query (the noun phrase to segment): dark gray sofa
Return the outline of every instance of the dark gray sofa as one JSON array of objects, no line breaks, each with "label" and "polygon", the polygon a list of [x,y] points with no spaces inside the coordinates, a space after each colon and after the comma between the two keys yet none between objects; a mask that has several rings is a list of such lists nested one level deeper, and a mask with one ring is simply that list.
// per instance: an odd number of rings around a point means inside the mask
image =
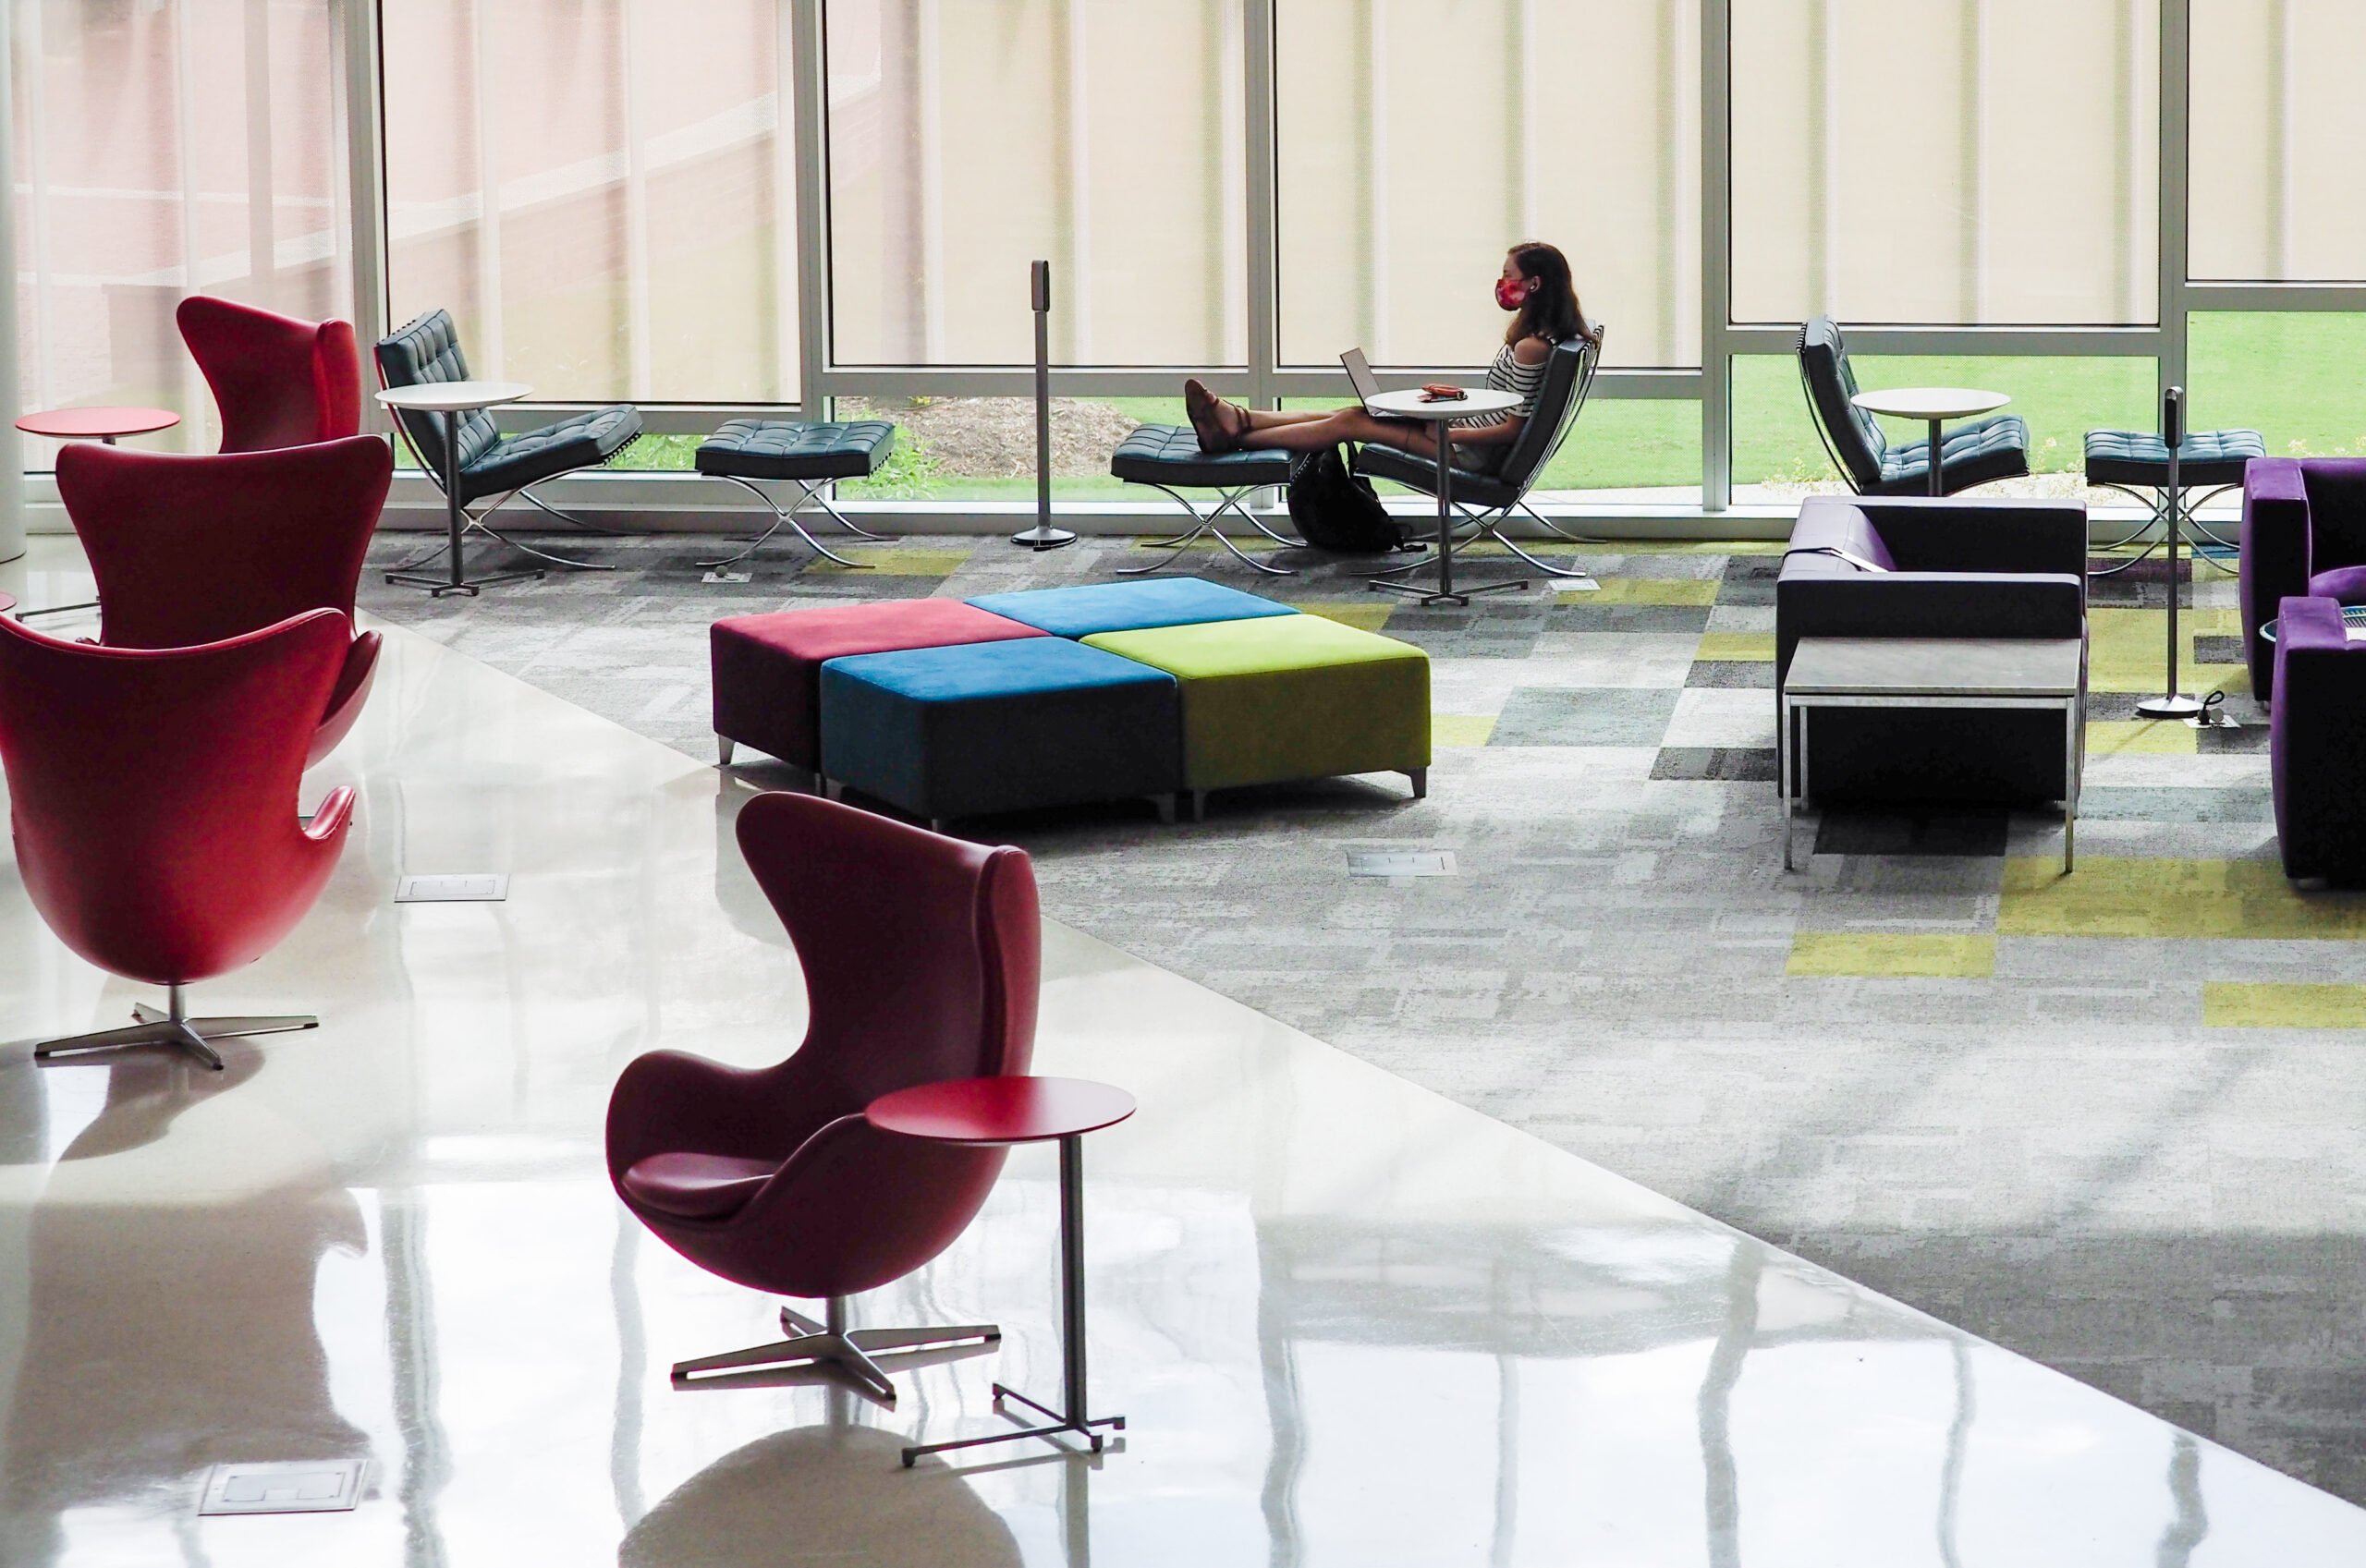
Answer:
[{"label": "dark gray sofa", "polygon": [[[2076,638],[2085,633],[2087,521],[2084,504],[2049,501],[1813,496],[1803,504],[1776,586],[1776,678],[1778,692],[1801,637]],[[1813,789],[1819,799],[1992,803],[2061,799],[2067,784],[2060,717],[2043,711],[1933,710],[1825,710],[1810,714]],[[1888,570],[1865,570],[1834,550]]]}]

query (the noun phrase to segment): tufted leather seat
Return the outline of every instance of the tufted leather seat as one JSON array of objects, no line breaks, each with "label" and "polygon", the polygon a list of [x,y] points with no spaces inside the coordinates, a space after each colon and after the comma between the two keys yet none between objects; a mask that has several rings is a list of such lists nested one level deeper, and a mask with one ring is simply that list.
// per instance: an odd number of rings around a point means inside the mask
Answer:
[{"label": "tufted leather seat", "polygon": [[[616,405],[586,412],[530,432],[504,434],[482,408],[459,416],[460,504],[510,492],[570,471],[604,463],[641,433],[641,415],[630,405]],[[375,358],[386,387],[471,380],[450,312],[440,309],[422,315],[375,345]],[[445,461],[443,416],[412,410],[396,411],[411,445],[440,482]]]},{"label": "tufted leather seat", "polygon": [[894,444],[895,426],[889,421],[803,422],[742,419],[727,421],[700,445],[695,454],[695,469],[701,474],[758,480],[812,480],[867,477],[884,460]]},{"label": "tufted leather seat", "polygon": [[[2167,446],[2156,433],[2096,429],[2085,436],[2085,477],[2090,484],[2162,488],[2167,484]],[[2235,429],[2188,433],[2179,447],[2179,484],[2197,487],[2240,485],[2249,459],[2266,456],[2263,440],[2256,431]]]},{"label": "tufted leather seat", "polygon": [[1142,425],[1127,436],[1112,456],[1111,474],[1123,480],[1186,488],[1215,488],[1228,490],[1242,486],[1288,483],[1291,455],[1286,451],[1240,449],[1223,453],[1206,453],[1200,448],[1195,432],[1188,426]]},{"label": "tufted leather seat", "polygon": [[[1820,315],[1803,324],[1797,346],[1802,384],[1811,412],[1834,462],[1857,492],[1865,495],[1929,495],[1930,456],[1928,437],[1891,446],[1873,417],[1850,401],[1860,390],[1837,324]],[[2027,474],[2028,429],[2018,416],[1998,415],[1945,432],[1940,457],[1942,489],[1947,495],[1992,480]]]}]

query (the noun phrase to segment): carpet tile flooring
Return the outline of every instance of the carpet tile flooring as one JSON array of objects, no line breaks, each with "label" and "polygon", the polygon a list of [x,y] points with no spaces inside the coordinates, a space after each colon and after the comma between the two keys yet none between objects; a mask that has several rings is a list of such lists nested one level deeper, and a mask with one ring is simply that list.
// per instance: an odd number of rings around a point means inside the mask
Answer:
[{"label": "carpet tile flooring", "polygon": [[[1368,1059],[2306,1479],[2366,1502],[2366,897],[2292,888],[2277,869],[2263,727],[2234,642],[2234,579],[2208,565],[2177,585],[2184,684],[2222,694],[2209,729],[2141,722],[2134,703],[2165,681],[2167,576],[2156,561],[2095,582],[2090,750],[2076,872],[2062,877],[2057,812],[1937,811],[1803,815],[1801,870],[1784,873],[1774,778],[1773,589],[1779,545],[1553,546],[1548,559],[1590,570],[1599,589],[1536,576],[1527,590],[1432,609],[1365,590],[1361,565],[1279,553],[1301,575],[1267,579],[1209,550],[1176,565],[1419,645],[1433,655],[1436,756],[1424,802],[1390,776],[1218,793],[1204,822],[1165,829],[1140,802],[958,823],[1035,854],[1047,912]],[[872,597],[947,596],[1098,580],[1156,558],[1136,541],[1094,538],[1052,554],[943,535],[849,550],[872,570],[836,568],[774,541],[746,563],[747,583],[702,583],[712,541],[666,537],[566,541],[615,572],[570,573],[445,602],[368,579],[364,607],[709,761],[707,624],[719,617]],[[1349,878],[1348,850],[1447,850],[1454,875]],[[741,752],[749,787],[792,784],[789,770]],[[1490,549],[1467,561],[1472,581],[1514,574]],[[375,548],[382,565],[419,547],[390,536]]]}]

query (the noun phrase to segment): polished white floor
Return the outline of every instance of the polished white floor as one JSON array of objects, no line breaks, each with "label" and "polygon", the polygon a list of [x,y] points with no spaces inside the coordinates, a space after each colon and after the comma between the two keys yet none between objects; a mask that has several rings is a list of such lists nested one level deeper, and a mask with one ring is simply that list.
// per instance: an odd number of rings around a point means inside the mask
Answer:
[{"label": "polished white floor", "polygon": [[[1001,1349],[916,1372],[893,1414],[807,1385],[676,1392],[668,1362],[774,1337],[772,1304],[682,1264],[622,1214],[601,1173],[602,1108],[619,1066],[661,1044],[749,1063],[776,1059],[799,1038],[801,989],[785,939],[728,845],[742,791],[726,777],[394,627],[367,718],[307,789],[355,783],[363,799],[336,882],[294,939],[259,966],[198,991],[204,1012],[319,1011],[322,1029],[238,1047],[224,1075],[158,1057],[35,1069],[31,1037],[115,1024],[143,993],[64,954],[6,871],[0,885],[0,1563],[274,1565],[793,1564],[1795,1565],[2354,1564],[2366,1561],[2366,1513],[1857,1287],[1067,929],[1050,926],[1039,1069],[1111,1080],[1140,1097],[1140,1115],[1087,1144],[1094,1410],[1130,1417],[1119,1445],[1095,1462],[1022,1443],[903,1471],[900,1442],[994,1430],[989,1380],[1056,1395],[1055,1201],[1049,1151],[1023,1151],[966,1239],[924,1273],[857,1304],[859,1322],[1000,1321]],[[367,1500],[350,1513],[200,1519],[198,1491],[217,1461],[368,1457]],[[401,872],[507,871],[506,904],[394,906]],[[71,593],[70,564],[27,593],[42,603]]]}]

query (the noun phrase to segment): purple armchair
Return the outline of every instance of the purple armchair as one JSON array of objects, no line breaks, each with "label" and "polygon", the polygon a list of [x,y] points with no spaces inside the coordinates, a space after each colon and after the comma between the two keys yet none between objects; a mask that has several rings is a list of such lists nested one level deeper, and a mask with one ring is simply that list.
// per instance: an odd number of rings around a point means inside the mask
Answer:
[{"label": "purple armchair", "polygon": [[2251,459],[2246,470],[2240,539],[2240,606],[2244,642],[2253,695],[2263,703],[2270,701],[2277,684],[2275,646],[2262,638],[2260,629],[2288,596],[2320,597],[2351,604],[2366,603],[2366,459]]},{"label": "purple armchair", "polygon": [[2273,647],[2275,699],[2270,721],[2273,791],[2280,852],[2286,875],[2295,880],[2321,877],[2339,885],[2366,885],[2366,809],[2361,809],[2360,781],[2366,779],[2366,640],[2348,639],[2339,604],[2328,597],[2287,597],[2278,605],[2279,636]]}]

